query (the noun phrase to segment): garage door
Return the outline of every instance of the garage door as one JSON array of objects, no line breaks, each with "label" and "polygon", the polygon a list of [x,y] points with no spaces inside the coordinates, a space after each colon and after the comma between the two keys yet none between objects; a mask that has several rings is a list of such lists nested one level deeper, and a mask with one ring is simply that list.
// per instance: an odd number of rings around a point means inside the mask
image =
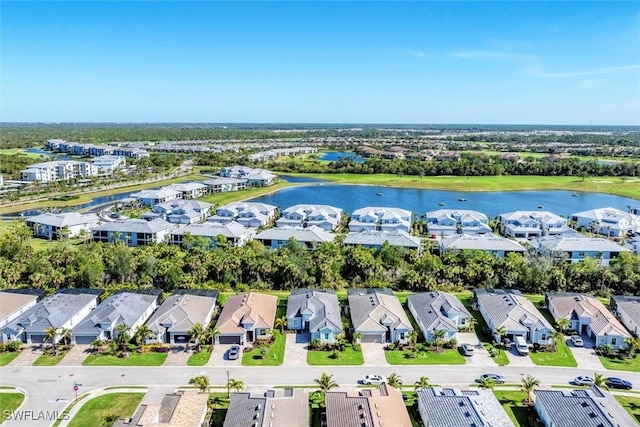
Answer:
[{"label": "garage door", "polygon": [[34,344],[39,344],[44,343],[48,340],[47,339],[46,335],[31,335],[31,343]]},{"label": "garage door", "polygon": [[241,337],[239,336],[218,336],[219,340],[218,340],[220,344],[240,344]]},{"label": "garage door", "polygon": [[175,334],[177,335],[173,335],[173,342],[178,344],[179,343],[186,343],[188,342],[190,337],[187,335],[181,335]]},{"label": "garage door", "polygon": [[80,345],[84,344],[86,345],[90,344],[94,341],[96,337],[94,336],[74,336],[75,342],[75,343]]},{"label": "garage door", "polygon": [[361,343],[381,343],[382,341],[382,335],[377,334],[374,334],[370,335],[363,335],[361,339]]}]

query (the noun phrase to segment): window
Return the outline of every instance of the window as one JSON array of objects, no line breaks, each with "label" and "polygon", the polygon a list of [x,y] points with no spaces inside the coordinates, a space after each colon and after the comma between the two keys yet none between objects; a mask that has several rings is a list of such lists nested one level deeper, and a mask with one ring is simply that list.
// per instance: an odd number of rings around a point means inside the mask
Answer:
[{"label": "window", "polygon": [[612,338],[611,345],[615,346],[616,344],[617,346],[617,338]]},{"label": "window", "polygon": [[328,333],[324,333],[324,339],[327,340],[329,339],[329,335],[331,334]]}]

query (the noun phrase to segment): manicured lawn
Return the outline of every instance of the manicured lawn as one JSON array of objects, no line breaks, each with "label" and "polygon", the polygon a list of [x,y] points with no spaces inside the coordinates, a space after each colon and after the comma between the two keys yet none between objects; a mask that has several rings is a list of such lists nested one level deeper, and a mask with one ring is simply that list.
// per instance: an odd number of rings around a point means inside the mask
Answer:
[{"label": "manicured lawn", "polygon": [[167,357],[168,353],[146,352],[144,353],[130,353],[129,358],[124,358],[108,355],[90,355],[84,360],[83,365],[86,366],[161,366],[165,361]]},{"label": "manicured lawn", "polygon": [[20,406],[24,400],[24,395],[21,393],[0,393],[0,423],[6,420],[10,414]]},{"label": "manicured lawn", "polygon": [[637,423],[640,424],[640,397],[634,397],[614,395],[615,399],[624,407],[626,411],[630,413]]},{"label": "manicured lawn", "polygon": [[69,351],[58,351],[55,356],[47,354],[43,354],[34,361],[33,366],[50,366],[57,365],[66,355]]},{"label": "manicured lawn", "polygon": [[418,357],[414,359],[407,357],[410,353],[409,351],[397,350],[385,351],[385,357],[388,363],[392,365],[434,365],[443,364],[462,365],[466,363],[465,358],[455,349],[447,349],[439,353],[433,351],[419,352]]},{"label": "manicured lawn", "polygon": [[599,356],[601,362],[606,369],[636,372],[640,372],[640,356],[637,356],[633,359],[626,358],[622,359],[616,358],[612,358],[604,356]]},{"label": "manicured lawn", "polygon": [[351,345],[347,345],[344,351],[340,353],[339,359],[333,359],[329,356],[333,353],[330,351],[313,351],[311,350],[307,352],[307,364],[312,365],[361,365],[364,363],[364,359],[361,350],[355,351]]},{"label": "manicured lawn", "polygon": [[278,183],[268,187],[259,188],[255,187],[243,190],[228,192],[215,193],[203,196],[197,200],[215,204],[217,206],[218,206],[237,201],[244,200],[260,196],[266,194],[271,193],[284,188],[296,185],[282,181],[278,182]]},{"label": "manicured lawn", "polygon": [[4,353],[0,353],[0,366],[4,366],[11,362],[14,359],[21,353],[18,352],[2,352]]},{"label": "manicured lawn", "polygon": [[522,401],[527,398],[527,393],[520,391],[494,391],[495,395],[510,418],[517,427],[529,427],[528,418],[528,408],[523,406]]},{"label": "manicured lawn", "polygon": [[127,418],[131,417],[146,393],[113,393],[96,397],[86,402],[70,422],[68,427],[82,427],[99,425],[105,415],[115,415],[120,418]]},{"label": "manicured lawn", "polygon": [[193,353],[189,358],[187,362],[187,366],[203,366],[209,361],[211,354],[210,348],[207,345],[203,350],[197,353]]},{"label": "manicured lawn", "polygon": [[492,349],[494,349],[495,355],[493,359],[498,365],[502,366],[507,365],[509,364],[509,360],[505,350],[503,349],[499,349],[488,343],[483,343],[484,347],[491,353]]},{"label": "manicured lawn", "polygon": [[284,335],[280,334],[276,331],[274,335],[274,342],[268,347],[268,351],[265,357],[262,359],[261,350],[258,346],[251,351],[243,354],[242,361],[242,365],[249,366],[276,366],[281,365],[283,361],[286,338]]},{"label": "manicured lawn", "polygon": [[530,358],[536,365],[545,366],[556,366],[577,367],[577,363],[574,358],[564,338],[556,340],[556,353],[546,352],[530,352]]}]

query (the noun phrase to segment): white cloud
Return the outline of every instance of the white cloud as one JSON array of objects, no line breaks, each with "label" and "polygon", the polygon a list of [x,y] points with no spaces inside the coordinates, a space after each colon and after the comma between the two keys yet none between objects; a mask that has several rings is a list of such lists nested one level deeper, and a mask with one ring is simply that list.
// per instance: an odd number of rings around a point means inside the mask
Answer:
[{"label": "white cloud", "polygon": [[604,74],[630,70],[636,70],[640,69],[640,65],[632,65],[628,66],[610,67],[604,68],[594,69],[579,71],[559,73],[534,73],[537,77],[548,78],[565,78],[585,76]]}]

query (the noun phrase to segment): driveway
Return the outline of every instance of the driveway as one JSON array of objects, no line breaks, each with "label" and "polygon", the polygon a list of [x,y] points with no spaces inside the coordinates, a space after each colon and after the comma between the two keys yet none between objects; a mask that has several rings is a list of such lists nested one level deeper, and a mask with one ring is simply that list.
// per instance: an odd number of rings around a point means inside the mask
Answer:
[{"label": "driveway", "polygon": [[192,351],[185,351],[185,346],[171,346],[169,351],[168,356],[162,366],[187,366],[187,362],[189,358],[193,353]]},{"label": "driveway", "polygon": [[310,333],[301,333],[299,334],[286,334],[286,341],[283,366],[307,366],[307,356],[308,346],[310,342]]},{"label": "driveway", "polygon": [[457,332],[457,339],[459,344],[471,344],[474,348],[473,356],[465,357],[466,363],[467,365],[476,366],[495,366],[497,365],[489,353],[480,342],[476,334],[472,332]]},{"label": "driveway", "polygon": [[504,350],[509,360],[509,365],[512,366],[535,367],[537,367],[528,355],[525,356],[518,353],[514,345],[510,350]]},{"label": "driveway", "polygon": [[73,345],[67,354],[58,364],[58,366],[81,366],[86,357],[91,353],[89,353],[90,345]]},{"label": "driveway", "polygon": [[239,358],[235,360],[231,360],[227,359],[227,353],[232,344],[217,344],[214,346],[214,350],[206,366],[215,366],[219,367],[232,366],[241,366],[242,357],[243,353],[242,348],[240,353]]},{"label": "driveway", "polygon": [[602,370],[604,368],[599,358],[595,353],[593,340],[584,335],[582,337],[584,343],[584,347],[575,347],[569,338],[566,337],[569,348],[575,359],[579,368],[584,369]]},{"label": "driveway", "polygon": [[26,345],[25,347],[15,359],[10,362],[7,366],[31,366],[35,360],[39,358],[43,353],[42,347],[38,345]]},{"label": "driveway", "polygon": [[389,364],[386,360],[385,356],[384,351],[385,344],[375,343],[364,343],[360,345],[362,350],[364,361],[364,366],[384,366]]}]

